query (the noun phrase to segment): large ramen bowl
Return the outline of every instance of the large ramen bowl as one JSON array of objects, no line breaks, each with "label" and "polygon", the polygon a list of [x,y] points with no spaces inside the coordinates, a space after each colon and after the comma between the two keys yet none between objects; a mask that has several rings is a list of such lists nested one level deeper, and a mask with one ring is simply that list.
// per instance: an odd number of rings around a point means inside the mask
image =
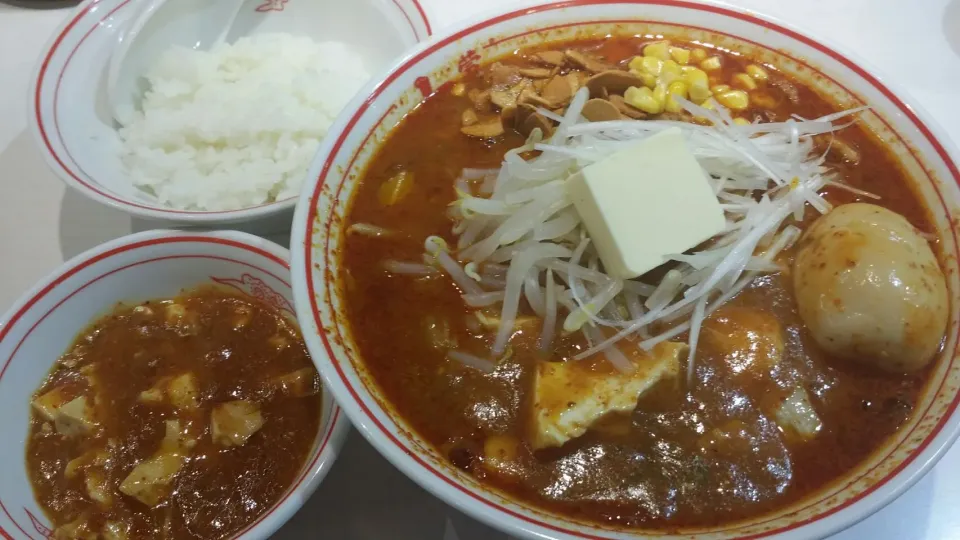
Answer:
[{"label": "large ramen bowl", "polygon": [[[184,289],[217,284],[264,301],[292,320],[292,294],[288,278],[288,251],[266,240],[241,232],[220,232],[196,234],[174,231],[152,231],[130,235],[104,244],[69,260],[25,294],[0,321],[0,404],[4,411],[2,425],[5,436],[0,443],[0,457],[6,465],[0,487],[0,536],[20,540],[52,538],[53,527],[37,503],[25,466],[24,453],[30,425],[30,404],[32,395],[45,379],[55,363],[87,325],[106,314],[120,302],[134,303],[152,299],[174,297]],[[255,540],[269,537],[302,506],[324,478],[341,450],[349,427],[331,395],[324,389],[320,422],[311,448],[293,482],[275,504],[233,537]]]},{"label": "large ramen bowl", "polygon": [[[669,0],[573,0],[510,12],[474,22],[418,47],[357,97],[333,127],[339,136],[327,140],[316,158],[298,206],[293,229],[293,273],[296,308],[310,350],[326,384],[357,428],[378,450],[407,475],[440,498],[476,518],[515,535],[530,538],[617,538],[635,535],[701,534],[708,538],[759,537],[809,538],[829,535],[862,519],[892,501],[930,469],[958,434],[960,369],[956,351],[958,334],[958,240],[953,224],[960,218],[959,157],[933,122],[898,90],[847,53],[774,20],[724,6]],[[888,144],[891,154],[902,163],[941,238],[939,249],[952,301],[944,353],[932,371],[929,384],[916,403],[915,413],[891,438],[854,469],[807,498],[770,514],[709,529],[666,532],[626,530],[581,522],[534,507],[486,486],[452,466],[393,409],[366,368],[344,312],[344,295],[339,285],[345,224],[352,197],[368,163],[398,122],[436,88],[481,64],[519,48],[606,35],[658,35],[679,35],[750,53],[847,106],[868,103],[872,108],[861,120]]]}]

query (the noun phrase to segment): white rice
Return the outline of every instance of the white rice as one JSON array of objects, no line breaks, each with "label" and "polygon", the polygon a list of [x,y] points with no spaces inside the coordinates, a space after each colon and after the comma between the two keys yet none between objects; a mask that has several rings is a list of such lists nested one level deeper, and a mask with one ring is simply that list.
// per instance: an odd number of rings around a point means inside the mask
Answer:
[{"label": "white rice", "polygon": [[206,52],[176,47],[164,52],[145,77],[150,89],[145,93],[141,111],[129,111],[121,119],[122,160],[134,185],[155,196],[163,205],[187,210],[225,210],[243,208],[297,196],[309,163],[338,113],[369,78],[359,55],[340,42],[317,43],[308,38],[282,34],[260,34]]}]

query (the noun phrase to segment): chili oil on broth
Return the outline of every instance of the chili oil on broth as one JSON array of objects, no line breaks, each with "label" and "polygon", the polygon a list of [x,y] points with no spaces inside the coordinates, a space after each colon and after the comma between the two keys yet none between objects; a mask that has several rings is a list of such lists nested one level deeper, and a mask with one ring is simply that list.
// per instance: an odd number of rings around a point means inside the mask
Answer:
[{"label": "chili oil on broth", "polygon": [[[174,299],[151,301],[135,306],[120,305],[82,332],[36,393],[27,448],[27,467],[38,502],[55,526],[54,538],[83,538],[114,534],[113,538],[226,538],[249,525],[270,508],[297,479],[318,434],[322,404],[319,381],[298,329],[273,308],[250,297],[213,286],[186,291]],[[86,396],[91,426],[71,435],[62,435],[59,415],[50,421],[35,405],[52,391],[63,393],[61,401]],[[183,455],[171,472],[170,481],[126,483],[140,464],[166,459],[161,454]]]},{"label": "chili oil on broth", "polygon": [[[509,129],[499,138],[471,138],[460,133],[463,111],[471,107],[469,89],[488,87],[488,65],[431,95],[396,127],[371,161],[350,203],[348,224],[368,223],[390,231],[387,236],[346,233],[342,261],[346,314],[364,364],[396,412],[457,467],[523,501],[577,520],[660,530],[707,527],[758,517],[809,497],[862,462],[909,417],[931,369],[896,377],[838,362],[821,352],[798,315],[789,271],[759,277],[706,323],[704,332],[724,332],[725,319],[736,324],[738,312],[772,325],[780,343],[780,363],[769,378],[731,369],[730,355],[750,352],[732,350],[726,340],[700,336],[695,386],[689,396],[682,382],[663,381],[641,397],[633,414],[610,414],[585,434],[559,447],[532,451],[529,442],[532,374],[538,361],[567,359],[588,346],[577,334],[562,337],[550,359],[537,352],[540,322],[523,327],[512,337],[510,352],[491,376],[445,358],[448,345],[479,352],[489,350],[494,331],[479,330],[457,287],[441,274],[426,276],[395,275],[383,269],[383,261],[421,261],[426,237],[436,235],[456,246],[447,207],[457,199],[453,183],[464,168],[497,168],[506,151],[522,145],[526,136]],[[871,132],[856,126],[841,132],[846,148],[836,146],[828,159],[848,185],[877,194],[879,204],[901,214],[922,231],[934,231],[902,168]],[[773,106],[752,105],[736,114],[751,121],[782,121],[794,114],[810,119],[838,111],[813,89],[772,70],[764,87]],[[807,441],[782,431],[766,413],[797,384],[809,393],[821,423],[817,436]],[[617,38],[526,49],[500,59],[503,64],[529,66],[530,52],[574,48],[619,65],[640,54],[648,41],[636,38]],[[718,53],[724,60],[719,79],[743,72],[752,61],[746,56]],[[399,173],[409,174],[405,195],[385,205],[384,188]],[[822,193],[834,206],[859,201],[851,191],[827,187]],[[777,261],[790,270],[796,248],[781,253]],[[529,306],[521,302],[521,316],[533,316]],[[812,223],[809,211],[801,229]]]}]

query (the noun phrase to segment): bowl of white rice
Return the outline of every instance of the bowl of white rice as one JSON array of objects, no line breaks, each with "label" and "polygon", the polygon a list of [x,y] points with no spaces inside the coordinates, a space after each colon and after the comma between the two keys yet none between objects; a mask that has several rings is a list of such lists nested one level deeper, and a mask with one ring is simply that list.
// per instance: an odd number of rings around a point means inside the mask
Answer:
[{"label": "bowl of white rice", "polygon": [[313,156],[338,115],[354,94],[392,59],[430,34],[430,24],[417,0],[341,2],[333,1],[251,0],[245,3],[225,43],[204,51],[172,46],[158,50],[139,68],[142,93],[136,106],[112,113],[107,99],[106,72],[121,33],[141,11],[137,4],[128,0],[89,0],[82,3],[54,35],[39,61],[30,95],[31,127],[48,165],[69,186],[98,201],[144,219],[165,221],[184,226],[209,226],[245,222],[267,222],[286,226]]}]

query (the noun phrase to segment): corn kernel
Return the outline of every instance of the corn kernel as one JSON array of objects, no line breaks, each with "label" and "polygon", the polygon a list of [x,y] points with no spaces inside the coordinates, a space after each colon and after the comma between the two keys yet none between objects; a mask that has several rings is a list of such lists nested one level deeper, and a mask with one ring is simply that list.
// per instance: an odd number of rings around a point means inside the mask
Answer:
[{"label": "corn kernel", "polygon": [[413,186],[414,178],[412,173],[407,171],[400,171],[381,185],[379,191],[379,199],[382,205],[386,206],[390,206],[395,204],[408,195]]},{"label": "corn kernel", "polygon": [[629,87],[624,94],[624,101],[634,107],[650,114],[657,114],[661,112],[663,105],[657,102],[653,95],[653,91],[647,87]]},{"label": "corn kernel", "polygon": [[688,94],[688,88],[687,84],[683,81],[678,81],[671,82],[667,87],[667,93],[670,95],[676,95],[681,97],[686,98]]},{"label": "corn kernel", "polygon": [[667,86],[664,84],[658,83],[652,92],[652,96],[661,107],[662,108],[665,104],[667,96]]},{"label": "corn kernel", "polygon": [[780,105],[780,100],[773,96],[764,92],[760,91],[752,93],[752,100],[755,106],[770,110],[775,109]]},{"label": "corn kernel", "polygon": [[683,77],[689,86],[697,85],[708,86],[708,76],[706,72],[698,68],[691,68],[687,70],[683,70]]},{"label": "corn kernel", "polygon": [[749,64],[745,69],[747,74],[752,78],[757,81],[764,81],[768,80],[769,76],[768,72],[763,68],[759,66],[754,64]]},{"label": "corn kernel", "polygon": [[698,83],[689,85],[688,92],[691,100],[698,104],[708,99],[712,96],[712,93],[705,83],[696,82]]},{"label": "corn kernel", "polygon": [[[712,111],[716,110],[715,103],[713,100],[708,100],[700,104],[700,106],[708,110]],[[713,121],[705,117],[699,116],[695,116],[695,120],[699,121],[700,123],[713,124]]]},{"label": "corn kernel", "polygon": [[753,90],[757,88],[757,85],[753,78],[746,73],[738,73],[732,77],[731,84],[734,86],[741,88],[745,90]]},{"label": "corn kernel", "polygon": [[732,88],[728,85],[723,84],[719,84],[710,87],[712,93],[717,94],[725,92],[731,89]]},{"label": "corn kernel", "polygon": [[691,59],[697,63],[701,62],[707,58],[708,54],[706,50],[702,48],[695,48],[691,53]]},{"label": "corn kernel", "polygon": [[649,44],[644,47],[643,52],[644,56],[649,57],[654,57],[664,61],[670,59],[669,50],[669,46],[670,42],[666,40],[660,41]]},{"label": "corn kernel", "polygon": [[721,69],[721,60],[719,56],[712,56],[705,59],[699,64],[701,68],[706,71],[713,71]]},{"label": "corn kernel", "polygon": [[648,73],[643,73],[641,77],[644,83],[644,85],[652,90],[656,85],[659,79],[655,75]]},{"label": "corn kernel", "polygon": [[671,57],[676,63],[681,65],[685,65],[689,63],[691,54],[689,50],[683,48],[677,47],[669,47],[669,52]]},{"label": "corn kernel", "polygon": [[643,62],[644,56],[635,56],[631,58],[628,64],[629,70],[634,71],[643,71]]},{"label": "corn kernel", "polygon": [[743,110],[749,107],[749,97],[747,93],[741,90],[729,90],[715,95],[716,100],[722,105],[732,110]]},{"label": "corn kernel", "polygon": [[676,97],[687,98],[687,86],[685,82],[681,81],[676,81],[669,84],[667,88],[667,96],[665,104],[665,110],[674,113],[680,112],[684,109],[675,98]]},{"label": "corn kernel", "polygon": [[656,85],[657,81],[657,77],[655,75],[642,71],[632,70],[631,68],[630,73],[639,78],[643,81],[644,85],[652,89]]},{"label": "corn kernel", "polygon": [[733,123],[737,125],[743,126],[747,126],[752,124],[750,121],[745,118],[741,117],[737,117],[733,119]]},{"label": "corn kernel", "polygon": [[668,60],[663,63],[660,76],[664,83],[668,84],[681,77],[682,73],[679,64],[673,60]]},{"label": "corn kernel", "polygon": [[460,97],[464,95],[465,91],[465,85],[462,83],[457,83],[452,86],[451,93],[455,96]]},{"label": "corn kernel", "polygon": [[641,71],[652,74],[656,76],[659,76],[662,70],[665,61],[655,57],[644,57],[641,62]]}]

